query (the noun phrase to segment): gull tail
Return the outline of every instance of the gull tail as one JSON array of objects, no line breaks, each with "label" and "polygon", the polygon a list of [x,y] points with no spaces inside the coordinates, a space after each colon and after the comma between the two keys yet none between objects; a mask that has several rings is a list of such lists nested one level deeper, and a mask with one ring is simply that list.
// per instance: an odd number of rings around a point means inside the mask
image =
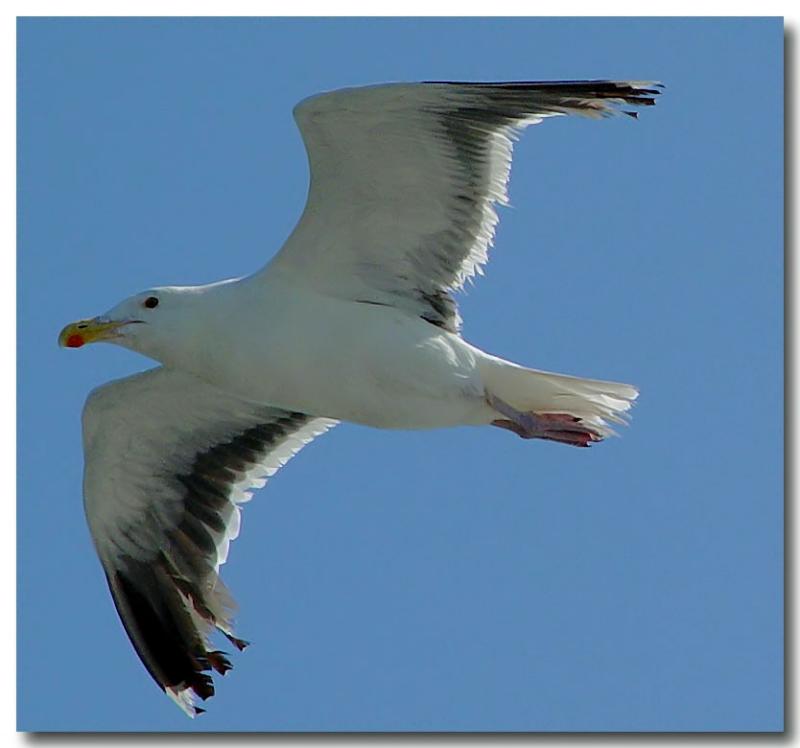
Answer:
[{"label": "gull tail", "polygon": [[[487,399],[499,414],[512,420],[496,420],[495,425],[506,427],[524,437],[544,438],[580,446],[588,446],[588,442],[598,441],[615,433],[610,423],[626,425],[629,411],[638,395],[637,388],[629,384],[581,378],[526,368],[493,356],[487,356],[478,364],[486,390]],[[585,427],[586,443],[577,444],[573,433],[581,427],[575,425],[565,425],[553,434],[553,418],[560,422],[563,414],[570,422]],[[515,418],[515,414],[524,419],[529,413],[540,428],[544,427],[542,416],[549,425],[545,435],[539,432],[527,433],[521,430],[529,427],[529,422]]]}]

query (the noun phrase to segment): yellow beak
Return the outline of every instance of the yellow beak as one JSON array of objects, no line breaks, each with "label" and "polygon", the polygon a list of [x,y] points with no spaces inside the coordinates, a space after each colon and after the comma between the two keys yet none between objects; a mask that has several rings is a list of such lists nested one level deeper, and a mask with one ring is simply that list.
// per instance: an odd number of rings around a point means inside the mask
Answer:
[{"label": "yellow beak", "polygon": [[117,329],[129,323],[125,322],[103,320],[99,318],[80,320],[66,326],[59,335],[58,342],[61,347],[77,348],[89,343],[113,339],[117,336]]}]

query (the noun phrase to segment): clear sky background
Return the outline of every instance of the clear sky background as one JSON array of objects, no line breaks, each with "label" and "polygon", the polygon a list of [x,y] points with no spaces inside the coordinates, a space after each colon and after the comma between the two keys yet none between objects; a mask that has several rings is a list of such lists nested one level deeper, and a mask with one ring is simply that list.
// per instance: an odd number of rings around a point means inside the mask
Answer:
[{"label": "clear sky background", "polygon": [[[19,729],[31,730],[776,730],[782,727],[782,31],[781,20],[54,20],[20,22],[19,477]],[[223,576],[240,603],[239,634],[253,643],[218,686],[203,718],[190,722],[153,684],[130,645],[115,612],[83,518],[80,411],[91,387],[151,366],[149,360],[110,345],[59,351],[55,338],[65,322],[97,313],[151,285],[203,283],[256,271],[279,248],[302,210],[307,186],[306,159],[290,110],[305,96],[336,87],[400,80],[603,78],[662,79],[666,94],[638,120],[552,120],[528,130],[517,148],[510,193],[486,276],[460,298],[466,338],[489,351],[537,368],[637,383],[643,392],[624,436],[587,451],[519,439],[496,428],[465,428],[426,432],[381,432],[344,424],[306,449],[249,504]]]}]

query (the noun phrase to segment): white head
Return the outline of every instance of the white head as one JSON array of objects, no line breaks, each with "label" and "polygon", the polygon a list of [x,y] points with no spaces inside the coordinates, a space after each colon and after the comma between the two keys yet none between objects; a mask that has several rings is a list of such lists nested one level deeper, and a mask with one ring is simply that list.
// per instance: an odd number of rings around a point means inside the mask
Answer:
[{"label": "white head", "polygon": [[193,287],[169,287],[155,288],[135,295],[123,301],[105,313],[92,319],[79,320],[66,326],[59,335],[59,343],[62,347],[77,348],[92,342],[110,342],[136,351],[162,362],[176,354],[176,346],[184,347],[193,343],[192,336],[199,333],[197,321],[200,310],[197,303],[209,286]]}]

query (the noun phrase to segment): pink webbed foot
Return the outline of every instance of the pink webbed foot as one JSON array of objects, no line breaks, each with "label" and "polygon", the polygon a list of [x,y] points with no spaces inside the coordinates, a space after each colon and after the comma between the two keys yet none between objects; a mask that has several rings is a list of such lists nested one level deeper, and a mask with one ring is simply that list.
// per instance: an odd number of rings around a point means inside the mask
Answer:
[{"label": "pink webbed foot", "polygon": [[593,443],[601,441],[603,437],[601,433],[575,416],[565,413],[546,413],[520,412],[499,399],[493,397],[487,398],[492,407],[507,418],[492,421],[492,425],[512,431],[522,438],[529,439],[539,438],[579,447],[588,447]]}]

